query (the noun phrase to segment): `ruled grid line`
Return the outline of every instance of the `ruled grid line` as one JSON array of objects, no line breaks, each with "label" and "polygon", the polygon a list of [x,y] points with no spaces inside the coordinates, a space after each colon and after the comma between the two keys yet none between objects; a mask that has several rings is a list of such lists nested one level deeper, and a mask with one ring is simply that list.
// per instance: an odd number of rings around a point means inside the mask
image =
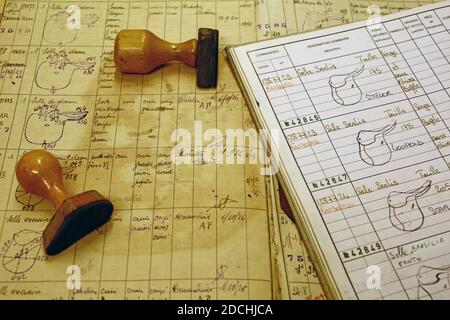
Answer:
[{"label": "ruled grid line", "polygon": [[[108,229],[108,223],[106,223],[103,228],[102,251],[101,257],[99,278],[100,280],[98,284],[98,292],[100,293],[100,289],[103,270],[104,254],[105,249],[106,237]],[[102,43],[102,47],[100,63],[104,62],[105,46],[105,39]],[[94,113],[97,108],[97,101],[99,90],[98,91],[100,80],[100,76],[99,76],[96,93],[96,102],[94,108]],[[90,155],[92,144],[92,139],[89,139],[89,146],[87,159],[91,159]],[[84,189],[86,186],[86,181],[88,170],[86,170],[84,178]],[[108,198],[110,198],[111,194],[111,183],[109,183]],[[104,29],[105,31],[107,26],[107,18],[105,18]],[[94,120],[91,127],[91,136],[94,129]],[[111,170],[111,174],[109,176],[109,182],[112,178],[112,174],[113,170]],[[109,0],[107,3],[107,8],[109,8]],[[97,296],[97,300],[100,298],[100,294]],[[112,163],[112,167],[114,166]],[[118,114],[117,117],[118,119]]]}]

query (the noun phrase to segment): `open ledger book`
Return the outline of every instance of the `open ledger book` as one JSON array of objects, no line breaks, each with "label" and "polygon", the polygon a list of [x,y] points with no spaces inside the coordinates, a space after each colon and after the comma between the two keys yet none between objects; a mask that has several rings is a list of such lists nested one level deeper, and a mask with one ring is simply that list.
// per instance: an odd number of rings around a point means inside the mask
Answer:
[{"label": "open ledger book", "polygon": [[333,298],[388,299],[437,299],[450,298],[450,202],[448,193],[450,189],[450,2],[444,2],[384,17],[376,21],[362,22],[306,34],[290,36],[241,46],[228,48],[230,60],[257,124],[267,136],[268,146],[278,168],[279,177],[295,213],[295,219],[314,262],[326,293]]}]

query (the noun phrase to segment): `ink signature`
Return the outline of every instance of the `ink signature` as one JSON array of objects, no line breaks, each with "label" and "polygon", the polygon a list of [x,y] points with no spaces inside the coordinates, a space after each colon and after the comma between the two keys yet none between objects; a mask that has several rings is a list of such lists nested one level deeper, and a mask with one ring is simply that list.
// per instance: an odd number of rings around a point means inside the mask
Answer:
[{"label": "ink signature", "polygon": [[215,204],[206,210],[207,212],[212,209],[217,209],[222,210],[226,208],[227,204],[231,203],[235,203],[238,202],[238,201],[231,199],[229,195],[225,196],[227,197],[218,198],[218,196],[215,196]]}]

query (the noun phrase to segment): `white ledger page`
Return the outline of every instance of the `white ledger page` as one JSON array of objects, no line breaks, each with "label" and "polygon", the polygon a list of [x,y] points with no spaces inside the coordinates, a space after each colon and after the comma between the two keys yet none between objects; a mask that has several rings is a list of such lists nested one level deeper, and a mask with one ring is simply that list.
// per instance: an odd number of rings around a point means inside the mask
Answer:
[{"label": "white ledger page", "polygon": [[[296,194],[292,200],[297,208],[301,208],[299,223],[306,228],[324,268],[324,277],[333,279],[339,296],[345,298],[376,299],[430,299],[449,298],[450,250],[450,202],[448,194],[450,190],[450,33],[450,3],[444,2],[381,18],[381,23],[371,25],[363,22],[317,32],[271,40],[235,48],[233,53],[239,73],[245,75],[244,84],[251,88],[253,104],[259,106],[255,113],[262,127],[281,130],[283,134],[279,141],[270,136],[271,147],[278,151],[282,159],[281,172],[283,182]],[[370,278],[379,270],[380,277]]]}]

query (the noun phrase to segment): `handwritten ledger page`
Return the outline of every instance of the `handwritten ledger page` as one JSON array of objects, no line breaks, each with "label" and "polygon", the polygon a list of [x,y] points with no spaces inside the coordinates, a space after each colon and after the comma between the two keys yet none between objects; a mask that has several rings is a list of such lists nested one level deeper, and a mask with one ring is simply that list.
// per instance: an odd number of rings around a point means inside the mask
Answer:
[{"label": "handwritten ledger page", "polygon": [[274,196],[275,203],[273,207],[276,208],[273,212],[274,228],[274,251],[278,274],[278,285],[280,289],[280,299],[303,300],[322,300],[326,298],[319,280],[314,266],[295,224],[281,206],[280,201],[279,192],[280,186],[277,179],[273,178],[273,188],[276,192]]},{"label": "handwritten ledger page", "polygon": [[404,10],[439,1],[435,0],[387,0],[383,1],[347,0],[311,1],[301,0],[257,0],[256,11],[257,9],[257,35],[258,39],[264,39],[282,36],[288,34],[312,31],[325,28],[363,20],[374,17],[398,12]]},{"label": "handwritten ledger page", "polygon": [[[323,277],[327,279],[328,289],[335,297],[383,299],[394,298],[425,299],[449,298],[448,278],[450,261],[448,201],[449,162],[450,62],[450,3],[445,3],[391,16],[375,24],[362,23],[235,48],[234,54],[254,96],[258,119],[266,128],[283,130],[281,141],[272,141],[283,157],[282,173],[289,190],[295,190],[294,203],[301,209],[299,223],[313,231],[307,235],[323,268]],[[368,281],[368,274],[379,274],[380,283]]]},{"label": "handwritten ledger page", "polygon": [[[147,28],[162,38],[175,42],[196,38],[198,26],[220,29],[220,46],[256,41],[254,1],[218,1],[210,0],[188,1],[7,1],[3,3],[0,30],[0,297],[19,299],[47,298],[52,299],[180,299],[271,299],[272,295],[271,245],[268,232],[271,215],[265,181],[257,164],[220,164],[202,160],[201,150],[183,150],[183,156],[200,153],[200,159],[193,164],[174,165],[170,156],[176,141],[171,140],[171,134],[176,128],[188,129],[194,137],[194,121],[200,121],[203,129],[250,128],[254,125],[221,49],[218,90],[199,90],[195,84],[195,69],[176,63],[171,63],[149,75],[122,75],[116,71],[113,59],[114,37],[123,28]],[[111,199],[116,208],[109,223],[60,255],[49,257],[43,252],[40,237],[53,212],[49,202],[21,190],[14,176],[15,163],[25,151],[40,148],[51,150],[62,163],[65,183],[71,194],[94,188]],[[81,289],[69,290],[66,283],[68,277],[67,268],[73,264],[81,269]],[[76,4],[80,10],[80,28],[67,28],[68,6]],[[230,154],[247,158],[254,150],[237,146]]]},{"label": "handwritten ledger page", "polygon": [[[385,15],[436,1],[374,1],[343,0],[325,1],[297,1],[259,0],[257,4],[257,37],[261,40],[301,32],[306,32],[371,18],[377,15]],[[278,215],[274,217],[274,221],[278,222],[278,226],[280,239],[277,243],[282,246],[279,251],[281,255],[279,259],[280,271],[280,282],[285,284],[286,289],[283,293],[283,298],[296,299],[319,299],[323,297],[316,275],[308,263],[310,259],[296,227],[281,210]]]}]

